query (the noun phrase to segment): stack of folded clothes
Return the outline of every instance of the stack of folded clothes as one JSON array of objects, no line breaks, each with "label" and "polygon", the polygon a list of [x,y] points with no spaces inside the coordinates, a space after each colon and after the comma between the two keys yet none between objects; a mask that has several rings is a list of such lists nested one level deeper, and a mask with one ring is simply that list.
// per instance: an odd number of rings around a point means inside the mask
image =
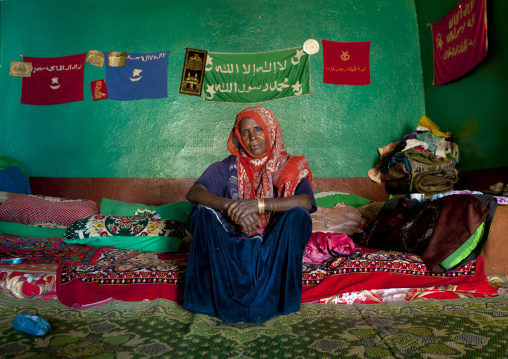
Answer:
[{"label": "stack of folded clothes", "polygon": [[387,192],[395,194],[417,192],[430,195],[450,191],[458,179],[458,173],[456,167],[459,157],[459,150],[457,144],[453,143],[450,133],[444,133],[440,131],[438,126],[424,115],[419,121],[416,131],[406,135],[399,141],[393,142],[379,149],[380,161],[375,168],[369,170],[368,175],[370,179],[380,184],[385,181]]}]

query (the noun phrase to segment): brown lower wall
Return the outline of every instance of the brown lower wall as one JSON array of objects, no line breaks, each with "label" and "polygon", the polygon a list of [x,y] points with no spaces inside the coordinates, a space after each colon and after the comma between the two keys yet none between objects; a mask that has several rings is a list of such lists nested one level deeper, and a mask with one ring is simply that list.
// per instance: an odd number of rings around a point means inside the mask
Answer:
[{"label": "brown lower wall", "polygon": [[488,238],[484,248],[481,254],[485,262],[485,269],[486,275],[508,275],[508,206],[503,206],[499,205],[496,210],[496,213],[493,221],[491,225]]},{"label": "brown lower wall", "polygon": [[[102,198],[107,198],[132,203],[140,203],[148,205],[161,205],[167,203],[172,203],[186,200],[185,195],[196,179],[186,178],[87,178],[47,177],[30,177],[30,183],[33,194],[40,195],[76,199],[89,199],[94,201],[99,205]],[[363,178],[314,178],[313,191],[338,191],[355,194],[376,201],[386,200],[388,196],[384,185],[379,185],[367,177]]]},{"label": "brown lower wall", "polygon": [[[185,201],[185,195],[194,182],[195,178],[78,178],[56,177],[30,177],[30,183],[33,194],[76,199],[89,199],[94,201],[99,205],[102,198],[108,198],[127,202],[151,205],[159,205],[181,201]],[[372,181],[367,177],[335,178],[323,177],[314,179],[313,187],[314,191],[338,191],[355,194],[374,201],[383,201],[389,198],[384,184],[380,185]],[[453,188],[483,191],[488,190],[491,185],[500,182],[508,184],[508,167],[502,167],[459,173],[459,182]]]},{"label": "brown lower wall", "polygon": [[508,166],[503,167],[486,169],[464,172],[463,173],[459,172],[458,181],[453,188],[460,190],[464,190],[464,189],[481,191],[483,192],[488,191],[490,186],[495,184],[499,182],[503,182],[506,186],[508,183]]},{"label": "brown lower wall", "polygon": [[181,201],[185,201],[185,195],[194,181],[193,179],[161,179],[139,178],[78,178],[56,177],[30,177],[30,184],[33,194],[40,195],[76,199],[89,199],[94,201],[99,205],[102,198],[106,198],[133,203],[141,203],[147,205],[159,205]]}]

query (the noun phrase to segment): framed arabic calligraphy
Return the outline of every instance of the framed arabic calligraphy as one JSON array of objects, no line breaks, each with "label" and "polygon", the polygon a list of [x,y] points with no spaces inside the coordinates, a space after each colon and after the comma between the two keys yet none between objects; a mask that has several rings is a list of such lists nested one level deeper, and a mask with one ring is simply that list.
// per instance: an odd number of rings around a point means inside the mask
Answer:
[{"label": "framed arabic calligraphy", "polygon": [[190,95],[201,96],[202,85],[203,81],[204,71],[206,63],[207,51],[202,50],[192,49],[186,48],[186,53],[182,76],[181,84],[179,93],[188,94]]},{"label": "framed arabic calligraphy", "polygon": [[9,75],[15,77],[31,77],[32,67],[32,63],[26,62],[11,62],[10,71]]}]

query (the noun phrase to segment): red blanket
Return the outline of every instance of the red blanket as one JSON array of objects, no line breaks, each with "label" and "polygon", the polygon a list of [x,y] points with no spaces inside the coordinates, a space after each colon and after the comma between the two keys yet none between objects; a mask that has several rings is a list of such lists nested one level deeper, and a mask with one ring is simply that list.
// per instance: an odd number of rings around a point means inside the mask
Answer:
[{"label": "red blanket", "polygon": [[63,240],[56,238],[37,238],[6,235],[0,236],[0,258],[4,259],[11,258],[24,258],[24,263],[71,263],[94,264],[103,248],[81,246],[77,246],[65,243]]},{"label": "red blanket", "polygon": [[[161,298],[181,302],[188,252],[173,254],[122,250],[109,247],[97,248],[78,245],[68,245],[59,239],[32,238],[12,236],[0,236],[1,257],[27,257],[26,262],[20,264],[0,265],[0,283],[3,290],[11,291],[8,295],[27,298],[55,299],[55,284],[57,298],[68,307],[83,308],[102,304],[112,300],[133,301],[150,300]],[[321,264],[303,264],[303,284],[302,303],[315,301],[341,303],[359,302],[370,303],[391,300],[396,296],[408,300],[423,297],[440,299],[455,298],[461,296],[497,296],[497,289],[490,286],[485,275],[483,261],[481,257],[456,271],[438,274],[431,273],[418,255],[389,251],[380,251],[357,246],[355,252],[349,256],[334,257]]]},{"label": "red blanket", "polygon": [[109,248],[102,252],[96,263],[92,265],[63,264],[58,268],[57,287],[58,299],[67,306],[78,308],[85,308],[89,306],[104,304],[112,300],[133,301],[152,300],[160,298],[181,302],[183,294],[183,285],[188,253],[180,253],[176,254],[134,251]]},{"label": "red blanket", "polygon": [[[359,247],[352,255],[333,258],[321,264],[303,264],[303,283],[302,302],[323,301],[343,293],[377,289],[406,288],[410,293],[421,292],[421,288],[436,287],[433,292],[441,294],[427,296],[439,299],[456,298],[458,292],[465,292],[473,296],[496,296],[497,290],[490,286],[485,275],[483,262],[481,258],[454,272],[436,274],[429,272],[419,256],[397,252],[381,251]],[[103,252],[95,264],[86,266],[70,264],[60,265],[57,279],[58,297],[61,302],[72,307],[81,308],[106,303],[113,300],[134,301],[162,298],[181,302],[182,296],[187,257],[186,253],[178,254],[167,254],[109,249]]]},{"label": "red blanket", "polygon": [[49,300],[57,298],[55,285],[56,281],[56,275],[59,263],[73,263],[94,264],[103,248],[68,245],[60,239],[38,238],[4,235],[0,237],[0,258],[10,260],[15,259],[21,262],[16,264],[0,263],[0,293],[19,298],[27,298]]},{"label": "red blanket", "polygon": [[[451,291],[472,293],[476,296],[496,296],[498,290],[489,285],[484,269],[484,263],[481,257],[456,271],[437,274],[429,272],[422,259],[417,255],[392,251],[382,251],[358,247],[356,253],[348,257],[338,257],[322,264],[304,264],[302,302],[324,301],[341,293],[348,293],[376,289],[382,289],[405,288],[410,292],[430,287],[442,287],[438,290],[448,294],[438,299],[458,298]],[[438,298],[437,294],[431,297]]]}]

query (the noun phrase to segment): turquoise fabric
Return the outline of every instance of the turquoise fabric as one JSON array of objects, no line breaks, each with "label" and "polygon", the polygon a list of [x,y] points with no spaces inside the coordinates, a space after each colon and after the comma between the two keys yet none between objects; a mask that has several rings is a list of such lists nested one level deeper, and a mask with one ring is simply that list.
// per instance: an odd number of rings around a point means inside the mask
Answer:
[{"label": "turquoise fabric", "polygon": [[335,192],[329,191],[331,192],[318,192],[314,193],[316,205],[319,207],[325,207],[330,208],[334,207],[337,203],[343,203],[350,206],[359,207],[370,203],[370,200],[353,194]]},{"label": "turquoise fabric", "polygon": [[182,242],[182,238],[163,236],[106,236],[104,237],[89,237],[80,239],[68,240],[63,239],[66,243],[86,245],[96,247],[105,247],[110,246],[121,249],[160,252],[173,252],[178,251]]},{"label": "turquoise fabric", "polygon": [[67,228],[47,228],[27,225],[19,223],[14,222],[0,221],[0,234],[4,234],[11,235],[27,237],[57,238],[63,238],[64,235]]}]

